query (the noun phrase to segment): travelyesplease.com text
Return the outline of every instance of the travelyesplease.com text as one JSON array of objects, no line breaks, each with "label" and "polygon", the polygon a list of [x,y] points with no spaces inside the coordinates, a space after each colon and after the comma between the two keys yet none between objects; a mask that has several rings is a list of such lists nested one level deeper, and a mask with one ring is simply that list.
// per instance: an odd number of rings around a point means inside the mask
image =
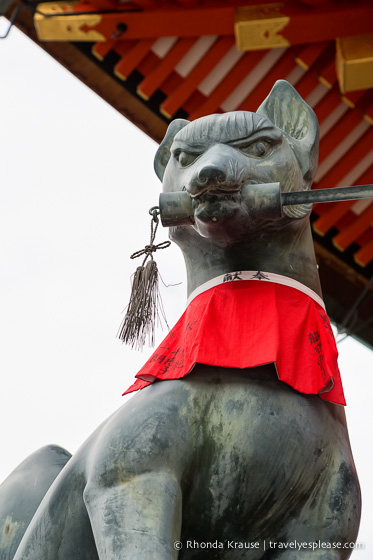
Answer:
[{"label": "travelyesplease.com text", "polygon": [[184,542],[177,540],[174,544],[175,550],[180,550],[184,548],[189,549],[222,549],[226,550],[233,549],[256,549],[261,550],[276,549],[283,550],[287,549],[304,550],[333,549],[365,549],[364,543],[358,542],[337,542],[317,541],[305,542],[294,540],[295,541],[284,542],[268,540],[249,542],[251,541],[238,541],[234,540],[220,541],[206,541],[188,540]]}]

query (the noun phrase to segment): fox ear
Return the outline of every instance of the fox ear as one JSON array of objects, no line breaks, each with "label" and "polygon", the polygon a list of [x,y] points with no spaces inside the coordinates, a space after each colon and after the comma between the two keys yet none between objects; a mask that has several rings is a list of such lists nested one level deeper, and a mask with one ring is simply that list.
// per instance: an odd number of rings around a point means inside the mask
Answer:
[{"label": "fox ear", "polygon": [[154,161],[154,168],[158,177],[162,182],[165,169],[171,156],[171,151],[170,151],[174,138],[179,131],[183,128],[188,125],[190,121],[183,119],[174,119],[170,124],[166,132],[166,134],[156,153]]},{"label": "fox ear", "polygon": [[311,185],[317,170],[318,160],[318,139],[319,139],[317,118],[314,112],[306,103],[292,86],[287,82],[282,79],[276,82],[268,96],[260,106],[256,113],[263,115],[284,132],[288,142],[294,153],[297,159],[304,178],[305,187],[309,189]]}]

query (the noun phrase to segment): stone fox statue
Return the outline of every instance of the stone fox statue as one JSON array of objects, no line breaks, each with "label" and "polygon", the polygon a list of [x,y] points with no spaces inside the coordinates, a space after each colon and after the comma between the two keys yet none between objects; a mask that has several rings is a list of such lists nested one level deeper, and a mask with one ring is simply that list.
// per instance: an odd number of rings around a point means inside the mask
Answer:
[{"label": "stone fox statue", "polygon": [[349,558],[358,530],[361,506],[359,486],[345,421],[343,392],[337,367],[335,345],[323,305],[309,222],[309,206],[291,206],[274,217],[260,198],[256,209],[244,204],[243,190],[279,181],[282,191],[309,189],[317,168],[318,128],[315,115],[290,85],[280,80],[256,113],[242,112],[206,116],[195,121],[177,120],[172,122],[156,155],[155,167],[165,192],[188,192],[192,200],[191,223],[170,228],[170,237],[183,250],[188,276],[189,304],[184,314],[138,375],[130,391],[143,388],[98,428],[61,470],[36,512],[15,554],[15,560],[120,560],[223,559],[340,560]]}]

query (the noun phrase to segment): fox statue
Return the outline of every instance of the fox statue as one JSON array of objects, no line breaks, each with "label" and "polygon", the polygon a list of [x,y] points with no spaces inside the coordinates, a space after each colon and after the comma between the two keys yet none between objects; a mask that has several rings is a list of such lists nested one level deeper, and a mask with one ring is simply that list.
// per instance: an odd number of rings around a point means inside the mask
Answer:
[{"label": "fox statue", "polygon": [[[182,119],[172,121],[155,157],[155,168],[165,193],[187,193],[191,199],[191,221],[170,227],[170,237],[182,250],[187,271],[189,300],[187,310],[141,370],[128,391],[139,391],[107,419],[63,466],[30,521],[12,517],[1,497],[1,519],[23,527],[15,555],[0,550],[0,560],[91,560],[192,560],[203,557],[213,560],[347,560],[357,537],[361,507],[360,491],[346,425],[343,394],[334,339],[324,307],[309,221],[310,205],[291,205],[275,215],[261,203],[261,185],[278,182],[282,192],[309,190],[318,166],[318,126],[316,116],[289,83],[279,80],[256,113],[238,112],[206,116],[192,122]],[[249,207],[242,193],[257,189],[258,207]],[[32,482],[26,473],[17,490],[20,496]],[[49,468],[47,462],[40,461],[40,477]]]}]

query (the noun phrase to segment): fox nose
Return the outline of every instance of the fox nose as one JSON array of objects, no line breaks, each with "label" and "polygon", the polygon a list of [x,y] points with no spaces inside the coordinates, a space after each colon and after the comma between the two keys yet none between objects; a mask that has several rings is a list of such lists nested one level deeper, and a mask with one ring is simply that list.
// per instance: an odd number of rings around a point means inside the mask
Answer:
[{"label": "fox nose", "polygon": [[197,172],[195,180],[196,185],[202,187],[207,186],[212,183],[222,183],[226,181],[227,176],[222,169],[214,165],[205,165]]},{"label": "fox nose", "polygon": [[203,194],[207,191],[237,191],[243,180],[245,173],[245,166],[243,161],[239,153],[235,149],[230,146],[222,144],[216,144],[196,160],[195,164],[188,168],[185,186],[188,192],[193,196],[197,196]]},{"label": "fox nose", "polygon": [[211,188],[222,186],[227,183],[228,174],[226,170],[224,170],[224,166],[220,166],[212,163],[206,163],[194,171],[193,175],[188,183],[186,187],[189,193],[193,196],[195,196]]}]

